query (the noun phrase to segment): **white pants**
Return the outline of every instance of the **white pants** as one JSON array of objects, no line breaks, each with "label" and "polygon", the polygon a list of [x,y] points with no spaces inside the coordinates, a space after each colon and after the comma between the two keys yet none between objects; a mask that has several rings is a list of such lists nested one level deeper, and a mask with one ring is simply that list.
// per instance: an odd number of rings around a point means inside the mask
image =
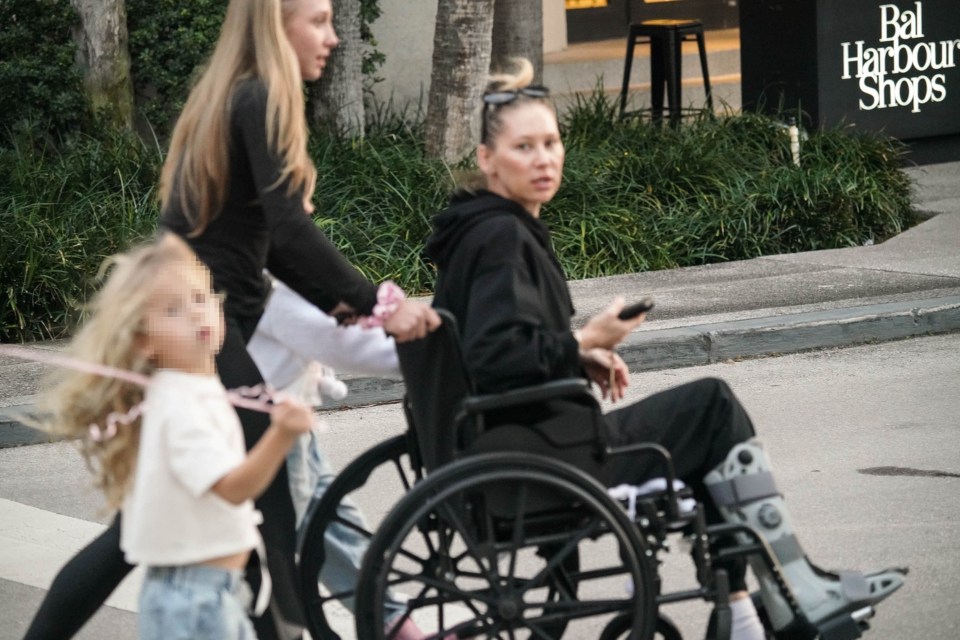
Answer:
[{"label": "white pants", "polygon": [[[357,326],[340,327],[332,317],[324,313],[279,281],[275,281],[273,291],[266,308],[247,347],[265,381],[275,388],[290,393],[307,402],[317,404],[316,381],[309,378],[309,370],[315,361],[327,367],[345,372],[397,378],[401,377],[394,341],[381,328],[363,329]],[[335,473],[322,450],[316,432],[301,435],[286,457],[290,489],[299,528],[309,503],[314,496],[320,497],[334,479]],[[354,588],[367,544],[365,539],[349,528],[336,524],[326,532],[326,560],[319,579],[333,592],[343,592]],[[363,513],[346,499],[338,508],[341,516],[363,527]],[[405,611],[405,605],[387,594],[385,618],[390,622]],[[346,601],[345,605],[352,609],[353,601]]]}]

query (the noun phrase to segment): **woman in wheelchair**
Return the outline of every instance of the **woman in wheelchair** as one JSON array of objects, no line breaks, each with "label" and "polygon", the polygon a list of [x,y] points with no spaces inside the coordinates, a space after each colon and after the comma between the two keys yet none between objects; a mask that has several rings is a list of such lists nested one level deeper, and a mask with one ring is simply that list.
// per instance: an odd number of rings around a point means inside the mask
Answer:
[{"label": "woman in wheelchair", "polygon": [[[492,393],[562,378],[586,376],[614,401],[621,399],[629,371],[614,349],[643,319],[619,320],[624,301],[617,299],[578,331],[571,331],[573,308],[565,275],[551,247],[550,230],[540,217],[541,207],[552,199],[560,186],[565,154],[556,114],[544,87],[531,86],[532,66],[522,59],[516,74],[492,76],[483,98],[481,140],[477,152],[480,185],[459,189],[448,208],[436,216],[425,254],[439,269],[434,306],[449,310],[457,320],[465,363],[480,393]],[[903,570],[890,570],[868,574],[823,572],[809,562],[793,534],[792,525],[749,417],[729,386],[719,379],[702,379],[654,395],[605,414],[606,441],[613,446],[644,442],[658,443],[670,452],[678,475],[705,506],[707,523],[745,523],[760,532],[772,549],[807,621],[817,625],[880,601],[903,584]],[[762,640],[765,636],[745,582],[745,562],[728,559],[734,640]],[[656,473],[651,459],[625,456],[611,460],[596,476],[608,486],[643,483]],[[768,568],[750,559],[759,580],[764,608],[775,632],[791,626],[793,615],[770,578]]]}]

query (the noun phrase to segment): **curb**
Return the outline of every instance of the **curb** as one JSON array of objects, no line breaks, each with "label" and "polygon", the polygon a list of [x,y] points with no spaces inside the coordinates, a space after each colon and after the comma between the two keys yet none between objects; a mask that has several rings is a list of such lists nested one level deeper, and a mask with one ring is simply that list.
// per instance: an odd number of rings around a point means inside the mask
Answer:
[{"label": "curb", "polygon": [[[960,331],[960,295],[940,298],[907,301],[689,326],[685,327],[634,332],[617,350],[632,371],[651,371],[705,365],[733,359],[754,358],[816,350],[851,346]],[[348,400],[324,405],[323,411],[338,411],[401,400],[404,392],[403,381],[380,378],[356,376],[343,379],[349,389]],[[0,448],[50,442],[46,434],[20,424],[15,415],[30,410],[31,404],[0,409]]]},{"label": "curb", "polygon": [[27,445],[48,443],[54,441],[49,435],[37,429],[21,424],[18,420],[19,415],[28,414],[33,405],[22,405],[4,408],[4,412],[0,416],[0,449]]},{"label": "curb", "polygon": [[[635,332],[617,350],[632,372],[651,371],[704,365],[733,359],[762,357],[822,349],[843,347],[960,331],[960,295],[795,314]],[[333,411],[401,400],[405,388],[401,381],[375,378],[345,378],[349,391],[348,400],[325,405],[323,411]]]},{"label": "curb", "polygon": [[960,296],[917,300],[750,319],[633,333],[618,351],[632,371],[645,371],[704,365],[737,358],[752,358],[814,350],[842,347],[950,332],[960,330]]}]

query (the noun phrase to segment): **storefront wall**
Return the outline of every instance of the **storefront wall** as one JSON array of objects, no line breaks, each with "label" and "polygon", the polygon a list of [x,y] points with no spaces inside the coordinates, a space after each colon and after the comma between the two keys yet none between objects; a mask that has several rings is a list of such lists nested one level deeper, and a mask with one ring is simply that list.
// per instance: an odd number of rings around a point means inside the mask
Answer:
[{"label": "storefront wall", "polygon": [[697,19],[703,22],[706,29],[735,28],[738,23],[738,13],[737,0],[674,0],[670,1],[652,0],[564,0],[567,11],[567,36],[570,43],[593,41],[626,37],[628,26],[631,22],[653,19],[676,18]]},{"label": "storefront wall", "polygon": [[[378,50],[385,54],[385,62],[378,75],[385,80],[374,85],[374,91],[378,99],[385,102],[390,101],[399,108],[406,106],[413,111],[418,107],[425,110],[432,67],[433,29],[436,20],[437,0],[380,0],[382,15],[373,25]],[[566,18],[563,0],[543,0],[544,53],[561,51],[567,47]]]}]

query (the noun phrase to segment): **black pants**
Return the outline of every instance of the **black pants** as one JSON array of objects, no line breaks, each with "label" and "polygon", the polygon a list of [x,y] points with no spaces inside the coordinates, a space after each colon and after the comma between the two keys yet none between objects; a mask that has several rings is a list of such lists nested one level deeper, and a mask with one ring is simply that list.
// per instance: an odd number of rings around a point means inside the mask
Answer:
[{"label": "black pants", "polygon": [[[633,404],[606,414],[608,425],[608,444],[614,446],[645,442],[659,443],[671,453],[677,476],[693,489],[695,496],[704,506],[708,524],[723,523],[723,517],[714,505],[703,482],[704,477],[724,460],[732,447],[756,435],[754,427],[744,408],[726,383],[716,378],[705,378],[657,393]],[[639,484],[651,477],[662,475],[652,456],[622,456],[608,462],[611,468],[606,480],[612,487],[622,483]],[[723,564],[729,574],[731,591],[746,590],[745,577],[746,564],[742,559],[734,559]]]},{"label": "black pants", "polygon": [[[63,640],[71,637],[87,622],[133,567],[125,561],[120,546],[120,518],[118,514],[107,530],[73,557],[59,572],[27,631],[25,640]],[[303,616],[294,558],[296,544],[295,517],[285,464],[266,491],[256,501],[256,507],[263,513],[263,523],[260,527],[267,551],[267,562],[273,582],[273,604],[262,617],[253,620],[258,637],[262,640],[279,638],[274,614],[278,613],[287,625],[302,626]],[[217,358],[217,368],[223,384],[227,389],[259,384],[264,380],[245,347],[256,326],[256,320],[243,321],[227,318],[224,344]],[[269,425],[269,417],[263,413],[237,409],[248,449],[261,437]],[[259,585],[259,563],[253,558],[247,574],[255,587]]]}]

